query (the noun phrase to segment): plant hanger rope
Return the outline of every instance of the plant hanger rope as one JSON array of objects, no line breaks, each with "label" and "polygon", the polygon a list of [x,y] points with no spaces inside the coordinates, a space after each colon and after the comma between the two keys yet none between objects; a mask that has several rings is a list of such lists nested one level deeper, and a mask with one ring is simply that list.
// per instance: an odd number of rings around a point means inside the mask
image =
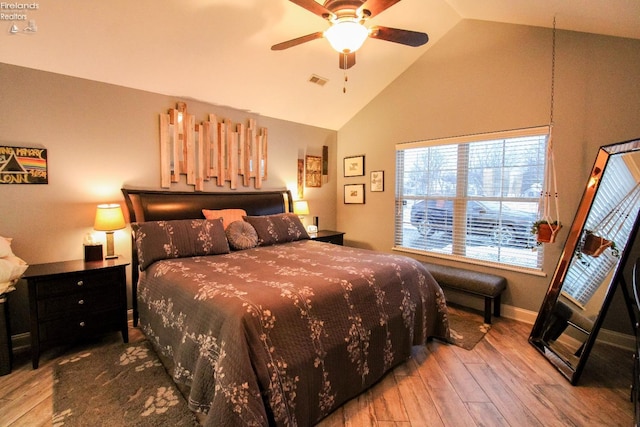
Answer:
[{"label": "plant hanger rope", "polygon": [[597,233],[602,233],[604,237],[610,240],[615,240],[622,229],[626,221],[630,215],[636,208],[640,199],[640,181],[611,209],[611,210],[592,231],[595,235]]},{"label": "plant hanger rope", "polygon": [[[547,164],[545,167],[545,178],[544,176],[545,185],[541,193],[542,215],[542,219],[546,220],[551,225],[554,221],[558,222],[558,228],[560,224],[559,207],[557,185],[557,176],[555,168],[555,159],[552,144],[552,131],[550,131],[546,152],[547,160]],[[556,220],[552,219],[552,201],[554,206]]]},{"label": "plant hanger rope", "polygon": [[[555,78],[556,35],[556,20],[554,15],[553,26],[552,49],[551,96],[549,133],[546,151],[546,159],[544,179],[544,186],[540,194],[540,219],[546,221],[550,226],[554,235],[561,227],[559,212],[559,206],[557,186],[557,176],[555,166],[555,160],[553,150],[553,129]],[[555,208],[555,221],[552,217],[552,201]]]}]

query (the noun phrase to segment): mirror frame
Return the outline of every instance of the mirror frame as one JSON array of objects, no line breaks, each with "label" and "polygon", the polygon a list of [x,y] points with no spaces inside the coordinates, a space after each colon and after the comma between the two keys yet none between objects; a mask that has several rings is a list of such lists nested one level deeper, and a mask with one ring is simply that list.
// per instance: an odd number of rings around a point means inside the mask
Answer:
[{"label": "mirror frame", "polygon": [[[609,161],[612,156],[619,155],[640,150],[640,139],[637,139],[600,147],[580,203],[575,216],[558,263],[529,338],[529,342],[557,368],[572,384],[576,385],[584,368],[618,284],[622,286],[629,310],[631,310],[627,286],[624,282],[623,271],[627,262],[632,243],[636,238],[640,221],[640,213],[637,214],[628,240],[620,250],[620,257],[608,286],[602,306],[594,323],[593,329],[586,340],[578,362],[575,368],[553,351],[543,339],[544,326],[552,311],[560,294],[568,269],[572,262],[577,247],[579,243],[602,177]],[[635,322],[633,311],[630,311],[632,326]]]}]

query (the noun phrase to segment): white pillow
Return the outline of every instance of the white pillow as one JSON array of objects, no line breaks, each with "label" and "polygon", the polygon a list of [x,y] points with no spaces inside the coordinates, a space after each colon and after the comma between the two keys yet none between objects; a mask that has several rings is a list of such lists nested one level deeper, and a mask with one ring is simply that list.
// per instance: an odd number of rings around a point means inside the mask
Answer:
[{"label": "white pillow", "polygon": [[11,238],[7,238],[0,236],[0,258],[3,258],[8,256],[13,255],[13,253],[11,249],[11,243],[12,239]]},{"label": "white pillow", "polygon": [[0,260],[0,282],[7,282],[12,281],[21,277],[28,267],[25,261],[13,255],[8,257],[2,258]]},{"label": "white pillow", "polygon": [[23,260],[13,254],[11,247],[12,239],[0,236],[0,294],[14,290],[13,284],[21,277],[28,267],[28,264]]},{"label": "white pillow", "polygon": [[7,292],[15,290],[14,283],[13,281],[9,282],[0,282],[0,295]]}]

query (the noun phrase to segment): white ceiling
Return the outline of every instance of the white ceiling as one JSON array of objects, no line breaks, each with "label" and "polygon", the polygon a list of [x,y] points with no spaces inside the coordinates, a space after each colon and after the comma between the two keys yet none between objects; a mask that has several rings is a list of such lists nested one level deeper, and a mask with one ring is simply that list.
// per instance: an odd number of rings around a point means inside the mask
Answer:
[{"label": "white ceiling", "polygon": [[[325,40],[320,39],[282,51],[270,51],[270,45],[327,28],[326,21],[287,0],[178,0],[159,2],[155,0],[64,0],[44,0],[37,3],[38,10],[18,11],[36,22],[38,32],[9,34],[10,21],[0,20],[0,62],[34,68],[189,99],[250,111],[267,116],[337,130],[462,19],[476,19],[546,27],[551,27],[555,15],[558,29],[564,29],[640,39],[640,0],[403,0],[372,19],[370,26],[375,24],[429,33],[430,41],[425,46],[414,48],[369,38],[357,54],[357,64],[347,72],[346,93],[343,93],[345,72],[338,68],[338,56]],[[307,82],[313,74],[329,79],[323,87]],[[26,21],[16,21],[20,29],[26,26]],[[2,9],[5,14],[16,11]]]}]

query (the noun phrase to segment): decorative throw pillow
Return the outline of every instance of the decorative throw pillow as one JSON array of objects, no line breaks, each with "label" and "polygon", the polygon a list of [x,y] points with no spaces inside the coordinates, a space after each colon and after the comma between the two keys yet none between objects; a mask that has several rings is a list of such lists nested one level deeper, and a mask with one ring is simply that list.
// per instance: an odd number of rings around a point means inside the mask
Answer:
[{"label": "decorative throw pillow", "polygon": [[222,223],[222,218],[213,220],[199,219],[160,221],[154,221],[132,224],[132,228],[135,234],[135,239],[140,269],[144,270],[154,262],[159,260],[186,257],[229,253],[230,251]]},{"label": "decorative throw pillow", "polygon": [[222,218],[223,222],[224,229],[226,230],[228,226],[232,223],[236,221],[242,221],[243,217],[247,215],[246,211],[243,209],[229,209],[213,210],[203,209],[202,212],[206,219],[214,220],[212,219]]},{"label": "decorative throw pillow", "polygon": [[232,222],[225,231],[230,247],[235,250],[242,250],[252,248],[258,245],[258,236],[253,226],[247,222],[241,220]]},{"label": "decorative throw pillow", "polygon": [[246,216],[243,218],[254,227],[258,236],[258,246],[264,246],[306,239],[310,238],[298,216],[292,213],[283,213],[279,214],[262,216]]}]

